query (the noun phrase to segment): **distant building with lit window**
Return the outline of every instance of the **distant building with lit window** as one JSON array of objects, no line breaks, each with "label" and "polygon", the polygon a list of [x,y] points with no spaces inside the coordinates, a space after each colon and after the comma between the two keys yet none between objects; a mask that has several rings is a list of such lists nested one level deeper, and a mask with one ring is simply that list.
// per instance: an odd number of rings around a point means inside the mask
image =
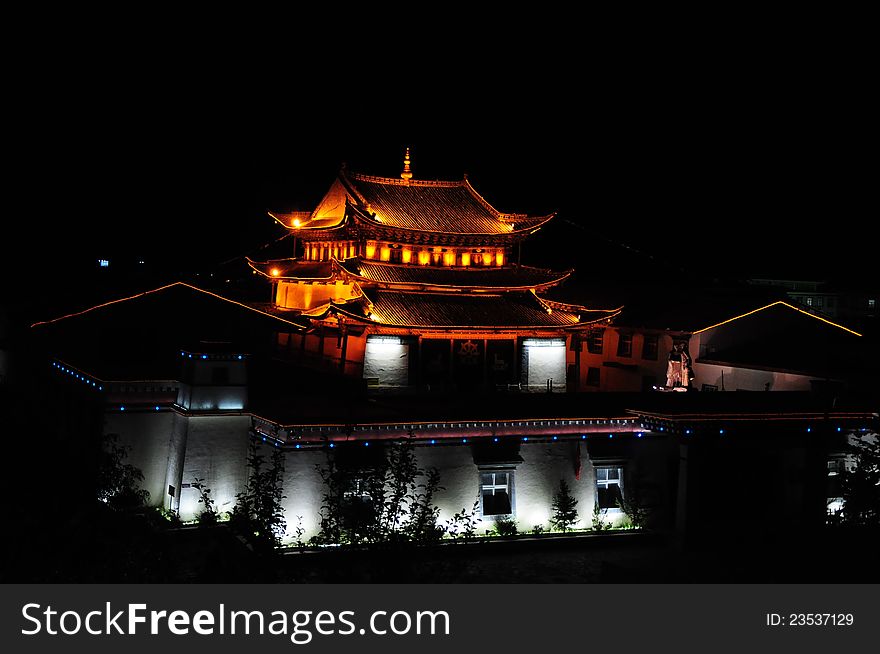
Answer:
[{"label": "distant building with lit window", "polygon": [[777,288],[783,290],[788,298],[801,307],[807,310],[829,318],[843,320],[859,329],[869,330],[876,329],[876,320],[878,315],[877,302],[880,297],[880,289],[868,287],[860,289],[840,288],[826,282],[780,279],[757,278],[749,280],[750,284]]}]

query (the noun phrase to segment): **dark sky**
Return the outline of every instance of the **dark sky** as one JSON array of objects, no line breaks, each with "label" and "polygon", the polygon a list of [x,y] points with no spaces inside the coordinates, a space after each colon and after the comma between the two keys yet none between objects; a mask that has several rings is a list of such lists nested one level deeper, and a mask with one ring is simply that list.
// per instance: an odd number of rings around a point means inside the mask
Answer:
[{"label": "dark sky", "polygon": [[565,84],[538,78],[493,83],[490,66],[470,71],[470,83],[460,85],[447,73],[410,88],[405,78],[328,83],[314,87],[220,78],[203,83],[197,72],[106,84],[106,79],[78,80],[72,102],[35,101],[39,127],[24,130],[29,146],[21,166],[29,212],[23,222],[35,234],[27,239],[27,261],[49,261],[45,270],[93,264],[100,255],[119,260],[142,257],[163,266],[199,268],[249,250],[277,234],[264,212],[268,208],[311,209],[344,161],[353,169],[379,175],[399,175],[403,147],[412,146],[416,178],[458,178],[467,171],[476,187],[501,210],[539,212],[559,209],[561,218],[583,226],[555,231],[561,249],[577,248],[580,266],[589,265],[591,250],[625,243],[649,254],[684,259],[693,270],[720,275],[857,278],[868,273],[869,246],[858,226],[876,215],[863,156],[869,152],[867,89],[835,71],[772,67],[666,68],[645,62],[620,71],[573,68]]}]

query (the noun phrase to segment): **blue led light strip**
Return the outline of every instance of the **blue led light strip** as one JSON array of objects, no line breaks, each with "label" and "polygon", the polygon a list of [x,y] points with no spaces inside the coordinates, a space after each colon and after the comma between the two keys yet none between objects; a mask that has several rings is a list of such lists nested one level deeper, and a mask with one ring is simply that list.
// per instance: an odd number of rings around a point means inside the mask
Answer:
[{"label": "blue led light strip", "polygon": [[59,373],[63,373],[68,375],[72,378],[82,382],[86,385],[101,391],[103,390],[103,385],[97,380],[90,378],[86,375],[61,363],[61,362],[52,361],[51,364]]}]

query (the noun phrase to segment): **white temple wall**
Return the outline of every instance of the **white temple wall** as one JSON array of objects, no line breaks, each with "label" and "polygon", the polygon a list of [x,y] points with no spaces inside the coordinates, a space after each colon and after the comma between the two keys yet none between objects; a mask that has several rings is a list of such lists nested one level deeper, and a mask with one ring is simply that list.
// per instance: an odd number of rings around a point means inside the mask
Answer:
[{"label": "white temple wall", "polygon": [[204,479],[204,484],[211,489],[211,497],[216,502],[215,508],[220,514],[234,508],[236,494],[244,490],[247,479],[247,452],[251,419],[247,416],[190,416],[182,478],[179,511],[182,520],[193,520],[203,508],[198,502],[199,495],[196,489],[186,486],[198,478]]},{"label": "white temple wall", "polygon": [[[244,491],[247,479],[247,458],[251,420],[249,416],[183,416],[169,411],[153,412],[108,413],[107,429],[120,434],[122,442],[132,447],[130,462],[144,472],[144,486],[151,494],[151,505],[169,507],[168,485],[174,485],[178,492],[180,517],[185,521],[194,520],[202,510],[198,492],[190,486],[196,478],[203,479],[220,513],[232,511],[237,493]],[[434,503],[440,510],[440,521],[445,522],[463,509],[469,513],[480,495],[480,470],[508,470],[513,472],[513,517],[522,533],[538,525],[549,529],[553,500],[561,479],[565,480],[578,503],[579,519],[576,528],[589,528],[596,494],[596,482],[587,442],[567,439],[556,442],[521,442],[519,450],[520,463],[512,464],[506,459],[497,464],[475,463],[472,443],[417,445],[415,451],[419,467],[440,469],[440,489],[434,497]],[[283,505],[287,524],[286,541],[293,540],[298,521],[296,516],[302,516],[303,540],[307,540],[318,533],[320,508],[325,489],[317,469],[327,464],[327,450],[285,449],[284,495]],[[638,442],[633,461],[646,457],[641,468],[650,470],[660,444],[646,440]],[[478,507],[478,532],[492,529],[494,518],[481,519]],[[610,522],[619,522],[625,516],[616,513],[605,516]],[[261,445],[268,462],[273,448]],[[580,460],[580,479],[575,477]],[[630,464],[618,459],[626,468]]]},{"label": "white temple wall", "polygon": [[128,456],[124,462],[133,465],[142,471],[144,479],[141,487],[150,493],[149,506],[167,506],[165,499],[167,488],[165,484],[175,425],[175,414],[168,411],[151,412],[147,411],[139,412],[129,409],[125,411],[114,410],[106,413],[104,433],[119,435],[119,444],[130,448]]},{"label": "white temple wall", "polygon": [[695,363],[694,367],[695,379],[692,385],[699,390],[705,385],[711,385],[716,386],[718,391],[723,389],[727,391],[743,390],[750,391],[811,391],[811,380],[820,378],[805,375],[743,368],[703,363]]},{"label": "white temple wall", "polygon": [[367,339],[364,360],[364,370],[363,375],[365,379],[378,380],[377,385],[381,386],[398,387],[407,386],[409,382],[409,360],[410,348],[408,344],[393,336],[371,336]]},{"label": "white temple wall", "polygon": [[566,392],[566,352],[565,339],[558,338],[550,339],[530,339],[523,339],[523,366],[527,373],[525,381],[530,390],[545,390],[548,384],[548,380],[552,380],[552,388],[554,392]]}]

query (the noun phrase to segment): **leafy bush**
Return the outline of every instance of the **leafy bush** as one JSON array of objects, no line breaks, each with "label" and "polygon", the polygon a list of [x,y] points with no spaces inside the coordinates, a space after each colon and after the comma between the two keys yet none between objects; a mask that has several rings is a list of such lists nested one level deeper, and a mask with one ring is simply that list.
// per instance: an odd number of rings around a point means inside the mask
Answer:
[{"label": "leafy bush", "polygon": [[518,535],[518,530],[516,521],[511,519],[500,519],[494,522],[493,533],[502,537],[508,537]]},{"label": "leafy bush", "polygon": [[177,528],[182,526],[182,522],[177,512],[171,509],[161,508],[157,508],[156,510],[159,516],[169,524],[168,526],[172,528]]},{"label": "leafy bush", "polygon": [[637,491],[638,487],[634,485],[627,497],[619,497],[617,500],[618,507],[626,514],[628,519],[631,524],[631,528],[642,529],[646,527],[651,515],[650,509],[642,503]]},{"label": "leafy bush", "polygon": [[599,507],[598,501],[594,505],[592,515],[592,530],[599,532],[606,530],[611,529],[612,525],[608,522],[605,521],[606,510]]},{"label": "leafy bush", "polygon": [[463,507],[461,512],[454,514],[452,518],[447,521],[445,525],[445,531],[453,539],[460,539],[466,542],[470,542],[476,537],[477,519],[477,514],[479,510],[480,501],[478,497],[469,512]]},{"label": "leafy bush", "polygon": [[297,517],[297,523],[296,527],[294,531],[294,545],[301,550],[306,546],[303,540],[303,536],[305,532],[303,525],[303,516],[299,515]]},{"label": "leafy bush", "polygon": [[[433,502],[435,493],[441,489],[439,471],[435,468],[423,469],[418,466],[412,440],[390,444],[380,460],[372,462],[371,466],[351,470],[340,467],[335,454],[328,452],[327,465],[316,467],[325,486],[319,517],[319,534],[312,540],[316,544],[368,544],[413,542],[418,543],[437,542],[449,528],[438,523],[440,509]],[[455,528],[467,531],[464,515],[455,517],[463,522]]]},{"label": "leafy bush", "polygon": [[103,438],[101,450],[101,456],[98,467],[97,498],[116,510],[136,509],[144,506],[149,501],[150,493],[139,486],[144,479],[143,471],[132,465],[124,462],[130,452],[130,447],[119,444],[119,436],[115,434],[106,434]]},{"label": "leafy bush", "polygon": [[880,526],[880,439],[874,433],[863,437],[850,439],[849,452],[853,458],[852,465],[842,472],[841,489],[843,500],[843,506],[837,518],[842,524],[857,526]]},{"label": "leafy bush", "polygon": [[198,502],[203,505],[203,509],[197,517],[198,523],[203,526],[209,526],[216,525],[218,521],[218,516],[215,509],[215,502],[211,497],[211,489],[204,485],[204,478],[195,478],[190,486],[199,492],[199,498]]},{"label": "leafy bush", "polygon": [[230,516],[231,525],[256,547],[263,549],[278,547],[286,525],[281,501],[286,497],[283,493],[284,456],[281,450],[273,448],[269,465],[256,439],[251,439],[247,459],[248,479],[245,491],[236,496],[236,504]]}]

